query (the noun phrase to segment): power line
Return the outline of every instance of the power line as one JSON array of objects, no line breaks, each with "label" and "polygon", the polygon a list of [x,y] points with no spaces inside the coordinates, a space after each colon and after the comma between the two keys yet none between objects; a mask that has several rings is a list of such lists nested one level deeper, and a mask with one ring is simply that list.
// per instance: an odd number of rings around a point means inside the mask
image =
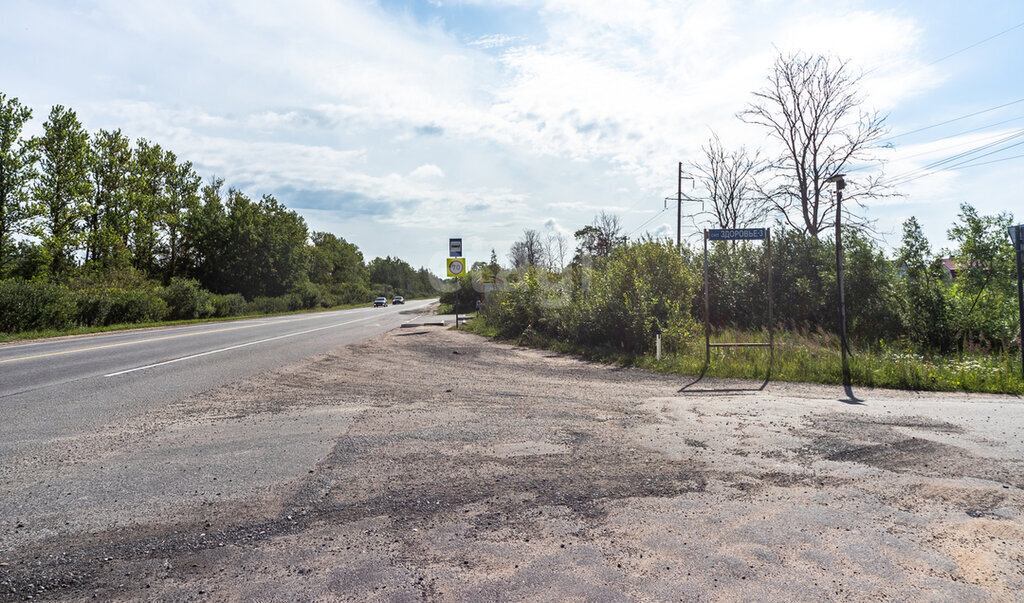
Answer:
[{"label": "power line", "polygon": [[[943,159],[938,160],[921,167],[904,173],[887,180],[887,184],[891,186],[906,184],[940,170],[946,171],[985,164],[971,164],[977,160],[1022,145],[1024,141],[1013,143],[1000,148],[996,147],[1024,135],[1024,128],[1012,134],[995,141],[987,143]],[[984,151],[990,151],[980,155],[976,154]]]},{"label": "power line", "polygon": [[913,130],[905,132],[879,140],[880,143],[890,141],[901,137],[931,129],[944,125],[986,113],[1024,102],[1024,97],[1004,104],[989,108],[966,115],[954,118],[941,122]]},{"label": "power line", "polygon": [[[953,171],[993,164],[1015,159],[1024,158],[1024,153],[1012,156],[978,163],[970,163],[973,159],[945,168],[941,171]],[[932,172],[920,174],[904,180],[899,184],[906,184],[915,180],[929,176]],[[1005,150],[1012,147],[1007,147],[996,152]],[[1010,146],[1019,146],[1023,142]],[[989,155],[995,152],[988,154]]]},{"label": "power line", "polygon": [[1008,134],[1003,134],[998,138],[994,140],[988,139],[984,142],[965,151],[953,155],[944,159],[937,160],[924,167],[938,167],[947,162],[954,161],[980,151],[986,150],[1024,135],[1024,128],[1012,131]]},{"label": "power line", "polygon": [[[1024,119],[1024,115],[1013,118],[962,131],[951,135],[925,142],[917,143],[920,145],[930,144],[952,139],[969,134],[1008,123]],[[901,156],[891,160],[897,162],[924,156],[931,155],[945,151],[962,147],[974,143],[975,141],[963,142],[910,155]],[[876,162],[875,161],[866,164],[851,166],[844,169],[846,173],[857,172],[872,168]],[[997,132],[992,134],[989,138],[984,138],[981,140],[988,140],[993,137],[998,136],[1003,136],[1005,132]]]},{"label": "power line", "polygon": [[1024,140],[1004,147],[963,161],[948,167],[945,169],[954,169],[968,165],[970,162],[1002,152],[1019,146],[1024,145]]},{"label": "power line", "polygon": [[[893,161],[903,161],[923,156],[931,155],[977,143],[977,141],[962,142],[959,143],[910,155],[900,156]],[[1005,132],[998,132],[980,140],[986,141],[999,136],[1005,136]],[[970,131],[962,133],[941,139],[932,142],[939,142],[972,132]],[[862,168],[854,168],[857,169],[864,169]],[[855,171],[853,169],[848,171]]]},{"label": "power line", "polygon": [[990,148],[994,145],[984,145],[984,146],[937,161],[904,173],[890,179],[886,183],[890,186],[895,186],[905,184],[927,175],[931,174],[937,171],[948,170],[956,167],[961,162],[971,161],[977,158],[970,155]]},{"label": "power line", "polygon": [[635,229],[626,236],[630,237],[665,212],[670,208],[666,207],[665,208],[647,220]]},{"label": "power line", "polygon": [[1019,154],[1013,156],[991,160],[989,161],[978,163],[973,163],[961,166],[956,169],[963,169],[980,166],[987,165],[1020,158],[1024,158],[1024,154]]},{"label": "power line", "polygon": [[937,59],[931,63],[929,63],[929,66],[933,65],[971,49],[984,43],[1001,36],[1009,32],[1024,26],[1024,22],[1021,22],[1002,31],[954,52]]},{"label": "power line", "polygon": [[[966,130],[927,142],[917,143],[919,145],[929,144],[948,140],[990,128],[1024,119],[1024,115]],[[912,155],[900,157],[898,160],[902,160],[917,157],[963,146],[971,143],[967,142],[962,142],[957,144]],[[1002,133],[994,133],[994,135],[999,135]],[[862,168],[851,168],[854,169],[864,169]]]}]

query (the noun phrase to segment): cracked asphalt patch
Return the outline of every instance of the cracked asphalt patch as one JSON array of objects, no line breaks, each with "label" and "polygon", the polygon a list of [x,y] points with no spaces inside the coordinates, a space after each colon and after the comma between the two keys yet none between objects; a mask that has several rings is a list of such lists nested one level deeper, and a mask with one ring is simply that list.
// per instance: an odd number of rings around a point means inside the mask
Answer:
[{"label": "cracked asphalt patch", "polygon": [[837,402],[838,388],[801,385],[705,381],[680,392],[681,379],[500,344],[449,329],[395,332],[183,401],[137,420],[52,445],[52,453],[5,457],[0,474],[0,599],[209,600],[437,600],[576,599],[629,600],[842,599],[1015,600],[1024,589],[1024,404],[1015,397],[858,390],[859,406]]}]

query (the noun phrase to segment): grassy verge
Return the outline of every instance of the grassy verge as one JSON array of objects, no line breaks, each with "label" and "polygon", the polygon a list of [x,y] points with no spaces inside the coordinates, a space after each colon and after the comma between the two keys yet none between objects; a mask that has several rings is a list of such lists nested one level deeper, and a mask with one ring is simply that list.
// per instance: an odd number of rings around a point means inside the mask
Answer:
[{"label": "grassy verge", "polygon": [[0,343],[16,341],[99,333],[148,328],[173,326],[202,323],[232,321],[262,317],[312,313],[366,307],[373,304],[362,303],[336,306],[331,308],[319,308],[298,310],[286,312],[266,314],[253,314],[223,317],[211,317],[183,320],[120,324],[97,327],[78,327],[62,330],[29,331],[14,333],[0,333]]},{"label": "grassy verge", "polygon": [[[853,385],[920,391],[957,391],[1024,395],[1024,382],[1020,374],[1020,356],[1015,354],[969,353],[959,356],[929,356],[884,348],[853,349],[850,365]],[[836,338],[828,334],[802,334],[785,332],[777,334],[769,379],[774,381],[842,384],[841,361]],[[517,344],[577,354],[590,359],[636,366],[660,372],[694,376],[700,373],[705,361],[703,345],[696,345],[686,353],[666,355],[659,361],[653,355],[625,356],[608,349],[586,349],[530,333],[516,340]],[[769,352],[767,348],[712,348],[710,364],[705,374],[712,377],[762,379],[769,375]],[[765,342],[764,334],[726,333],[712,337],[712,342]],[[481,321],[473,321],[461,328],[486,336],[497,337],[497,330]]]}]

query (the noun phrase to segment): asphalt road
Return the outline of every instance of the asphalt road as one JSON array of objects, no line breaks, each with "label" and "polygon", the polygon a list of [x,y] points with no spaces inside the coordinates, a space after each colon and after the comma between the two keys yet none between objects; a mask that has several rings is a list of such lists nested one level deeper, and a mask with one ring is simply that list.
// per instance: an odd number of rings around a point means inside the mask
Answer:
[{"label": "asphalt road", "polygon": [[385,308],[365,308],[131,331],[0,346],[0,459],[12,452],[29,453],[34,443],[46,446],[54,440],[98,429],[109,423],[124,420],[182,398],[380,334],[397,327],[409,318],[408,314],[429,305],[435,300],[422,300]]},{"label": "asphalt road", "polygon": [[[612,601],[1020,601],[1024,586],[1024,405],[1020,397],[858,389],[855,404],[836,386],[704,379],[652,373],[495,342],[461,331],[427,327],[393,331],[278,367],[146,411],[110,405],[131,417],[64,437],[22,443],[27,451],[0,456],[0,601],[44,600],[161,601],[513,601],[585,600]],[[55,421],[66,401],[51,401]],[[192,360],[146,370],[169,370]]]}]

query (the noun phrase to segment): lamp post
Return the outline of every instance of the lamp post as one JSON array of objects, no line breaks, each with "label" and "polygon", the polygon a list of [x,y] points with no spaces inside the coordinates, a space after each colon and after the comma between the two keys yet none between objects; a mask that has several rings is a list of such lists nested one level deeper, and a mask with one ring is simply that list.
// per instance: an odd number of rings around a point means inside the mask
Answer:
[{"label": "lamp post", "polygon": [[1024,379],[1024,274],[1024,265],[1024,224],[1019,224],[1014,226],[1010,226],[1008,230],[1014,247],[1017,276],[1018,301],[1019,309],[1019,334],[1021,342],[1021,355],[1022,377]]},{"label": "lamp post", "polygon": [[846,185],[843,174],[835,174],[825,180],[835,184],[836,198],[835,239],[837,287],[838,291],[838,321],[840,340],[843,384],[846,388],[851,386],[851,376],[847,356],[848,347],[847,342],[845,307],[845,294],[843,276],[843,254],[841,234],[842,200],[842,192]]}]

